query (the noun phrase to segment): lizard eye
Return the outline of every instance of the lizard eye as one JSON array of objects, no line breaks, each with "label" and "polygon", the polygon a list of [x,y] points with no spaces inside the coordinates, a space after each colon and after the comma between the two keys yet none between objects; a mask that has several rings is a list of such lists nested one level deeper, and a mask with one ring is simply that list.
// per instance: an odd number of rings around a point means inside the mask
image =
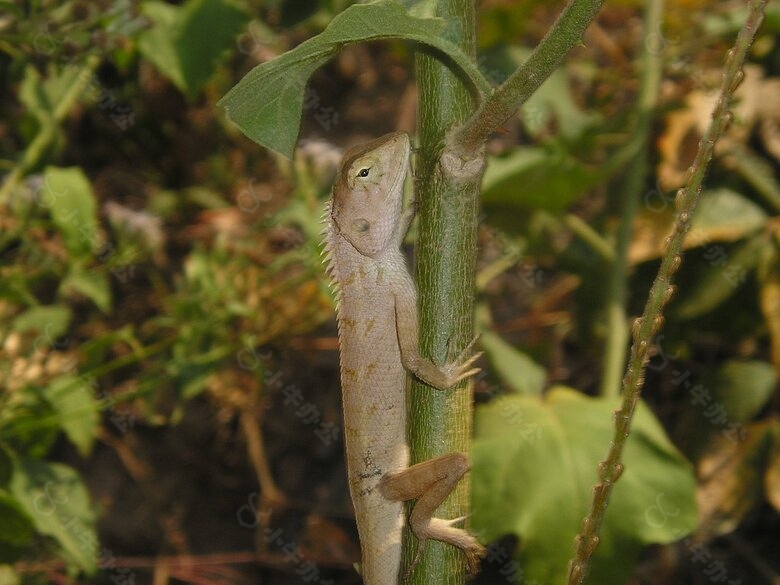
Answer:
[{"label": "lizard eye", "polygon": [[368,168],[363,168],[358,172],[357,177],[359,177],[364,178],[369,176],[370,169]]}]

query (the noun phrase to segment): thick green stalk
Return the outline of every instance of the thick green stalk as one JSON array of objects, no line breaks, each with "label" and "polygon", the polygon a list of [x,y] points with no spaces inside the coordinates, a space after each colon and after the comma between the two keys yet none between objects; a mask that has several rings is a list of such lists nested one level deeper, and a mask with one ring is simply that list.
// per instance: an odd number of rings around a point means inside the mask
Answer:
[{"label": "thick green stalk", "polygon": [[636,144],[636,153],[628,165],[618,192],[623,199],[615,249],[615,257],[610,266],[607,288],[607,332],[603,372],[600,394],[607,397],[615,397],[619,395],[629,336],[629,327],[626,307],[628,287],[628,266],[627,255],[642,189],[649,165],[648,160],[652,118],[657,102],[663,66],[662,51],[648,42],[661,27],[664,0],[648,0],[644,21],[644,49],[641,61],[640,86],[636,109],[636,122],[632,135],[632,142]]},{"label": "thick green stalk", "polygon": [[556,21],[525,63],[514,72],[479,108],[456,132],[452,139],[451,143],[455,153],[467,160],[476,155],[487,138],[498,128],[513,116],[517,111],[561,63],[571,49],[582,42],[583,34],[598,12],[604,0],[570,0]]},{"label": "thick green stalk", "polygon": [[[439,60],[421,51],[416,58],[417,80],[420,94],[418,131],[420,146],[418,153],[415,190],[419,208],[419,225],[416,254],[416,278],[420,292],[420,347],[422,354],[440,364],[455,358],[473,337],[473,310],[478,202],[483,158],[479,157],[477,171],[466,177],[455,177],[444,168],[440,159],[446,133],[469,116],[475,109],[475,98],[460,77]],[[472,385],[466,382],[451,390],[439,391],[415,380],[410,395],[410,443],[412,462],[416,463],[450,452],[468,452],[471,432]],[[464,556],[454,547],[430,540],[412,575],[412,583],[418,585],[455,585],[464,583]],[[475,53],[475,8],[473,0],[438,0],[437,15],[458,22],[458,38],[452,38],[464,52],[473,58]],[[443,518],[453,518],[467,514],[470,488],[469,482],[464,478],[436,515]],[[407,533],[402,578],[406,573],[416,551],[417,541]]]},{"label": "thick green stalk", "polygon": [[613,487],[622,473],[622,452],[630,432],[631,422],[644,380],[644,371],[655,336],[663,324],[662,310],[673,294],[672,280],[681,262],[682,243],[690,227],[702,188],[703,180],[717,141],[734,118],[729,109],[732,97],[744,76],[742,68],[748,50],[763,19],[767,0],[752,0],[747,20],[738,36],[735,47],[729,51],[718,101],[713,112],[711,123],[700,142],[697,154],[690,169],[686,186],[679,191],[676,198],[676,216],[672,232],[667,238],[664,256],[650,293],[643,315],[634,325],[634,340],[623,384],[623,397],[620,409],[615,412],[615,429],[607,458],[598,465],[599,482],[595,487],[590,510],[583,523],[583,528],[576,540],[576,554],[570,563],[568,585],[581,585],[585,579],[592,555],[598,546],[600,529]]}]

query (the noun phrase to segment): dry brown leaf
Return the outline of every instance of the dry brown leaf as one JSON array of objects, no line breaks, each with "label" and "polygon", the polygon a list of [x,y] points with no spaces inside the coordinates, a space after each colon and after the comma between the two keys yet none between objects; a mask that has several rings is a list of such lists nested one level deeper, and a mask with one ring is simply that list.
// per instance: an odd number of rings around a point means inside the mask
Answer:
[{"label": "dry brown leaf", "polygon": [[769,451],[772,447],[777,430],[778,421],[749,424],[746,438],[735,445],[725,437],[719,437],[713,441],[709,450],[699,461],[698,468],[699,485],[697,491],[697,502],[699,513],[699,532],[704,540],[727,534],[735,530],[746,514],[758,503],[762,500],[764,491],[764,472]]},{"label": "dry brown leaf", "polygon": [[[717,91],[694,90],[687,96],[684,109],[671,112],[666,118],[666,129],[658,141],[660,159],[657,171],[660,187],[666,190],[675,190],[684,184],[687,170],[694,158],[699,142],[710,122],[712,112],[718,98]],[[776,99],[780,92],[780,78],[764,79],[761,67],[749,64],[745,68],[745,78],[736,93],[736,102],[732,110],[735,117],[735,122],[716,147],[716,154],[727,151],[730,143],[737,142],[742,144],[746,143],[756,123],[764,119],[780,121],[780,100]],[[717,80],[721,71],[713,71],[703,75],[707,79]]]}]

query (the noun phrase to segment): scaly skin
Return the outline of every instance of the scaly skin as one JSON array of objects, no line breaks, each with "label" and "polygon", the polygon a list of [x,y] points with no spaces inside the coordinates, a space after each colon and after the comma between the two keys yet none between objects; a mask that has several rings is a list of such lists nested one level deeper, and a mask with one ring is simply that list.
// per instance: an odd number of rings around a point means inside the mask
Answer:
[{"label": "scaly skin", "polygon": [[409,372],[436,388],[446,389],[478,371],[470,367],[478,355],[471,355],[471,346],[456,360],[440,368],[417,353],[418,325],[415,288],[399,248],[413,216],[413,207],[403,213],[403,183],[409,167],[410,142],[406,133],[392,133],[345,153],[326,213],[326,249],[329,260],[329,272],[336,288],[345,438],[349,483],[361,543],[363,580],[366,585],[397,585],[401,558],[401,536],[404,520],[402,500],[418,499],[409,522],[422,547],[427,537],[450,543],[464,550],[471,570],[475,571],[484,549],[467,531],[450,526],[455,522],[432,518],[432,514],[469,468],[467,456],[457,452],[410,467],[406,436],[406,386]]}]

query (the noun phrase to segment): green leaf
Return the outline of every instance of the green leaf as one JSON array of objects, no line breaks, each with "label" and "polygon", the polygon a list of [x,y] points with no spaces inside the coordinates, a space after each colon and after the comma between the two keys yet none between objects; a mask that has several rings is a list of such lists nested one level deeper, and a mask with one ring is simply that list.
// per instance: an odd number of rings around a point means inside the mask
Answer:
[{"label": "green leaf", "polygon": [[[32,538],[34,531],[32,523],[29,517],[17,500],[4,492],[0,491],[0,528],[0,543],[2,548],[7,545],[19,547],[25,544]],[[0,562],[9,562],[9,560],[0,555]]]},{"label": "green leaf", "polygon": [[[702,192],[702,196],[692,223],[692,228],[687,234],[683,244],[683,249],[687,250],[705,246],[705,253],[712,253],[717,256],[717,242],[734,242],[750,236],[763,228],[768,220],[766,213],[752,201],[737,193],[728,189],[715,189]],[[635,236],[629,255],[633,262],[642,262],[662,256],[665,249],[664,241],[674,220],[673,195],[661,193],[655,188],[644,195],[644,206],[636,219],[634,228]],[[710,266],[716,266],[717,258],[710,261]],[[690,272],[691,267],[687,267],[685,272]]]},{"label": "green leaf", "polygon": [[59,424],[68,438],[77,448],[83,457],[89,455],[95,440],[100,422],[98,403],[94,394],[92,386],[83,382],[76,375],[68,374],[56,378],[49,383],[44,392],[45,398],[52,406],[56,412]]},{"label": "green leaf", "polygon": [[98,226],[97,217],[97,204],[90,183],[79,167],[66,168],[48,167],[44,171],[46,189],[45,194],[39,192],[36,196],[41,204],[49,208],[51,219],[62,235],[64,245],[73,258],[83,258],[91,254],[92,246]]},{"label": "green leaf", "polygon": [[777,379],[776,371],[772,364],[756,360],[739,361],[730,359],[716,370],[714,384],[714,399],[723,405],[728,413],[730,422],[746,422],[750,420],[760,411],[773,395]]},{"label": "green leaf", "polygon": [[750,200],[736,192],[726,189],[707,190],[702,196],[693,221],[693,231],[700,229],[706,230],[709,239],[713,241],[734,241],[756,232],[764,227],[768,219],[767,215],[760,207]]},{"label": "green leaf", "polygon": [[13,329],[18,332],[37,331],[44,334],[47,338],[45,343],[38,344],[37,349],[43,351],[48,349],[53,345],[54,341],[66,332],[73,315],[68,307],[57,305],[45,305],[31,308],[17,316],[13,322]]},{"label": "green leaf", "polygon": [[541,395],[546,379],[546,370],[526,354],[518,350],[503,340],[501,336],[489,330],[484,330],[480,336],[480,346],[484,351],[497,375],[516,393],[528,395]]},{"label": "green leaf", "polygon": [[11,485],[11,492],[32,520],[35,528],[39,533],[52,537],[61,546],[62,555],[74,566],[91,574],[95,571],[95,553],[84,543],[86,538],[96,537],[93,512],[90,505],[88,492],[77,472],[69,466],[37,460],[19,459],[15,464]]},{"label": "green leaf", "polygon": [[162,2],[150,1],[143,4],[142,11],[154,24],[153,28],[139,35],[138,45],[140,53],[148,59],[170,80],[183,91],[186,86],[181,69],[174,41],[180,33],[180,23],[182,8]]},{"label": "green leaf", "polygon": [[593,168],[565,152],[557,152],[544,147],[526,147],[516,149],[506,156],[490,158],[483,180],[482,189],[482,200],[486,206],[498,206],[559,212],[588,192],[591,187],[599,183],[607,173],[607,168]]},{"label": "green leaf", "polygon": [[190,99],[194,99],[211,76],[214,71],[218,57],[233,43],[234,38],[249,19],[247,14],[226,0],[190,0],[179,7],[156,1],[146,2],[143,6],[143,13],[154,22],[154,27],[139,36],[139,51],[151,61]]},{"label": "green leaf", "polygon": [[313,72],[327,62],[346,44],[394,38],[400,38],[426,44],[446,54],[469,78],[477,89],[484,94],[490,92],[490,86],[470,59],[456,45],[445,38],[446,21],[436,18],[419,18],[412,16],[396,0],[382,0],[373,3],[353,5],[334,18],[323,32],[273,60],[255,67],[217,103],[226,110],[226,115],[250,138],[259,144],[291,158],[298,135],[307,81]]},{"label": "green leaf", "polygon": [[713,435],[733,432],[731,424],[748,422],[763,408],[773,395],[777,379],[775,368],[769,363],[756,360],[741,361],[729,360],[713,371],[704,375],[700,381],[686,382],[686,399],[681,401],[676,435],[688,454],[694,457],[709,448]]},{"label": "green leaf", "polygon": [[111,294],[110,285],[107,273],[80,269],[74,269],[62,282],[60,286],[60,291],[66,293],[75,292],[83,295],[93,301],[98,308],[104,313],[109,313],[111,310]]},{"label": "green leaf", "polygon": [[[543,401],[537,397],[511,395],[477,408],[473,449],[473,522],[475,529],[485,531],[484,540],[488,542],[508,534],[517,535],[521,544],[515,556],[525,571],[525,580],[543,583],[565,583],[568,562],[573,552],[573,536],[579,532],[591,501],[592,487],[597,480],[597,465],[605,456],[612,439],[612,412],[617,405],[617,401],[587,397],[571,389],[559,387],[550,391]],[[634,561],[644,545],[652,543],[670,543],[696,525],[695,480],[691,466],[670,442],[660,424],[641,402],[637,407],[630,437],[624,452],[625,470],[615,487],[605,519],[589,583],[627,583]]]}]

